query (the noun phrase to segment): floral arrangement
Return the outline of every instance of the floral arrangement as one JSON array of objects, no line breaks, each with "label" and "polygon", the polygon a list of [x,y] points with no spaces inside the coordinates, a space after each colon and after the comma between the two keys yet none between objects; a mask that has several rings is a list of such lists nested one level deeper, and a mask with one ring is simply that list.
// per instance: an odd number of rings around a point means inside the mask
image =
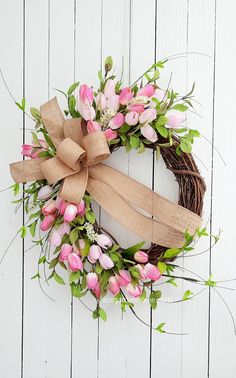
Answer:
[{"label": "floral arrangement", "polygon": [[[10,169],[15,182],[13,189],[16,196],[20,191],[20,183],[24,184],[22,197],[14,201],[18,207],[23,204],[29,220],[19,231],[23,239],[29,229],[34,245],[41,246],[37,273],[31,278],[48,281],[54,279],[58,284],[65,285],[61,270],[67,270],[72,295],[82,301],[84,296],[89,293],[96,299],[96,305],[92,312],[93,317],[105,320],[107,315],[101,305],[103,297],[110,293],[114,298],[114,302],[120,302],[122,311],[126,311],[127,307],[138,317],[134,309],[134,298],[143,302],[147,297],[152,309],[156,309],[161,297],[161,290],[156,290],[157,282],[175,285],[177,278],[215,288],[217,284],[211,277],[206,280],[200,278],[175,275],[176,265],[175,260],[192,251],[198,238],[208,236],[206,229],[201,227],[201,214],[205,185],[191,154],[194,138],[200,136],[199,132],[188,128],[184,124],[186,111],[192,107],[194,85],[189,93],[181,96],[171,88],[163,89],[157,84],[160,74],[167,60],[155,63],[134,83],[127,87],[122,87],[122,81],[117,79],[112,71],[113,63],[109,56],[105,62],[104,72],[99,71],[100,88],[96,91],[87,84],[74,83],[66,92],[59,91],[66,97],[68,108],[64,110],[65,121],[55,98],[42,106],[39,110],[31,107],[31,117],[35,122],[35,130],[32,134],[33,142],[22,146],[23,161],[11,164]],[[125,147],[127,152],[134,148],[139,154],[150,148],[163,156],[168,169],[173,171],[180,185],[180,196],[179,205],[174,204],[129,178],[101,163],[120,147]],[[92,200],[97,201],[112,216],[131,230],[143,237],[145,241],[124,249],[115,238],[99,224],[92,208]],[[126,202],[131,202],[150,213],[150,217],[144,216],[137,212]],[[186,301],[195,295],[188,289],[181,300]],[[44,278],[40,268],[46,265],[49,272]],[[186,194],[189,189],[194,191],[191,199],[186,200]],[[25,98],[21,103],[17,103],[18,107],[25,112]],[[155,328],[160,332],[165,332],[163,322]],[[119,191],[118,196],[114,189],[113,178]],[[191,189],[191,180],[195,180],[194,185],[198,189]],[[128,211],[122,216],[119,206]],[[146,241],[152,242],[148,248],[143,248]],[[126,221],[130,214],[132,222]],[[114,201],[109,204],[109,195]],[[136,190],[141,194],[139,199]],[[38,229],[39,236],[35,237]]]}]

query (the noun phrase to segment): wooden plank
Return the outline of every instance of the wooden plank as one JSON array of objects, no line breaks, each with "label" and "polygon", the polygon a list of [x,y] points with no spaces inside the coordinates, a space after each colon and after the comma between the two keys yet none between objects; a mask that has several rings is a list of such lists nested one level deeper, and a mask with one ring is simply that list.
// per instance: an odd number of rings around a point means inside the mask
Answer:
[{"label": "wooden plank", "polygon": [[[75,28],[75,79],[82,84],[86,83],[97,88],[98,84],[98,78],[97,73],[100,68],[101,60],[101,2],[90,0],[85,2],[80,0],[76,1]],[[97,371],[99,352],[98,348],[99,336],[99,321],[93,319],[89,310],[80,302],[75,297],[74,301],[73,324],[73,347],[72,351],[73,355],[73,377],[77,377],[83,374],[93,377],[97,375]],[[88,308],[94,310],[96,303],[92,296],[87,296],[81,300]]]},{"label": "wooden plank", "polygon": [[[22,308],[22,242],[19,236],[13,242],[3,261],[2,258],[9,244],[21,226],[22,218],[22,210],[19,210],[18,216],[15,215],[15,205],[10,203],[14,199],[12,191],[8,191],[0,192],[1,208],[2,215],[0,221],[1,234],[0,247],[0,285],[1,307],[0,340],[0,376],[5,377],[20,377],[21,370]],[[23,62],[22,58],[23,48],[23,11],[22,2],[9,1],[0,3],[0,39],[1,59],[0,66],[9,87],[16,98],[19,100],[23,97],[23,83],[22,78]],[[22,114],[15,105],[14,102],[7,92],[2,80],[0,78],[1,118],[2,144],[0,152],[1,170],[1,180],[0,191],[13,184],[9,173],[8,166],[10,162],[19,160],[23,157],[20,154],[20,146],[22,142]]]},{"label": "wooden plank", "polygon": [[[43,282],[43,287],[47,294],[56,301],[51,301],[41,293],[36,280],[29,280],[36,272],[40,250],[36,248],[25,254],[25,289],[24,334],[24,366],[23,377],[31,377],[33,373],[35,377],[48,376],[66,377],[70,374],[71,355],[70,294],[68,287],[60,286],[53,281],[49,281],[49,287]],[[50,97],[56,93],[51,90],[52,86],[64,87],[73,81],[73,5],[69,6],[65,1],[57,1],[51,0],[38,3],[27,1],[26,6],[26,95],[28,104],[38,107]],[[27,128],[33,128],[33,122],[27,120]],[[61,49],[61,43],[64,39],[68,42]],[[30,133],[27,131],[27,141],[31,140]],[[33,244],[27,240],[26,248]],[[66,22],[66,27],[61,27],[62,22]],[[62,66],[66,74],[61,73]]]},{"label": "wooden plank", "polygon": [[[215,64],[215,81],[213,91],[213,111],[214,145],[219,148],[226,162],[226,168],[223,164],[215,150],[213,150],[213,173],[212,196],[212,231],[216,233],[220,226],[223,231],[221,240],[217,246],[212,249],[211,270],[216,281],[235,279],[235,271],[236,263],[234,242],[235,226],[235,215],[236,207],[234,199],[235,194],[234,179],[235,165],[236,161],[234,143],[236,136],[234,124],[234,90],[233,79],[235,75],[236,59],[236,51],[235,44],[232,37],[235,27],[235,2],[229,1],[225,4],[222,2],[217,1],[216,10],[216,47]],[[209,377],[217,376],[234,377],[236,370],[236,363],[235,359],[236,347],[236,341],[234,333],[233,326],[229,313],[221,300],[214,290],[211,290],[210,303],[211,326],[209,334]],[[234,317],[236,313],[236,306],[235,295],[232,291],[221,289],[217,290],[223,297],[230,308]],[[235,288],[235,282],[223,282],[218,285]]]}]

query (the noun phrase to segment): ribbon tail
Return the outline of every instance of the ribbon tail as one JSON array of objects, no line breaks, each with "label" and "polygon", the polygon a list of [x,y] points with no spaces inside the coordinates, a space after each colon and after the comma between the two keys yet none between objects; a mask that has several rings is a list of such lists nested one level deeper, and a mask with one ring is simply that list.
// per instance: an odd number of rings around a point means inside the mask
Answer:
[{"label": "ribbon tail", "polygon": [[17,183],[24,183],[32,181],[44,179],[45,177],[40,168],[42,161],[43,163],[46,159],[44,158],[37,158],[39,159],[26,160],[13,163],[9,165],[12,178]]},{"label": "ribbon tail", "polygon": [[184,235],[180,232],[156,220],[141,214],[133,208],[116,192],[108,185],[105,182],[89,177],[87,186],[87,190],[93,198],[104,210],[121,224],[128,229],[145,240],[170,248],[181,248],[184,243]]},{"label": "ribbon tail", "polygon": [[61,198],[70,202],[76,203],[80,203],[85,193],[86,188],[88,179],[88,167],[83,167],[80,172],[76,173],[65,178],[60,192],[59,195]]},{"label": "ribbon tail", "polygon": [[198,215],[179,205],[172,202],[151,190],[145,186],[118,171],[104,164],[99,164],[90,168],[89,171],[90,176],[96,179],[100,179],[123,197],[129,203],[147,212],[161,222],[183,233],[185,233],[187,229],[189,233],[193,235],[198,227],[200,227],[202,220]]}]

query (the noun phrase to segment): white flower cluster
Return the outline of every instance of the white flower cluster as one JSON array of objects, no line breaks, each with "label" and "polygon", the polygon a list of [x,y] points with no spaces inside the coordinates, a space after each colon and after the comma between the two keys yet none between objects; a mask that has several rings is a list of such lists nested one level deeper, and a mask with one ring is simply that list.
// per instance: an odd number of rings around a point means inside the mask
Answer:
[{"label": "white flower cluster", "polygon": [[97,241],[98,235],[94,230],[94,229],[91,223],[88,222],[84,224],[85,229],[89,240],[92,242]]},{"label": "white flower cluster", "polygon": [[100,124],[102,127],[106,127],[111,119],[112,118],[115,116],[116,112],[115,112],[111,109],[106,109],[102,115],[101,116],[100,120]]},{"label": "white flower cluster", "polygon": [[148,102],[149,98],[146,96],[135,96],[137,97],[133,97],[130,101],[130,103],[131,105],[136,104],[146,104]]}]

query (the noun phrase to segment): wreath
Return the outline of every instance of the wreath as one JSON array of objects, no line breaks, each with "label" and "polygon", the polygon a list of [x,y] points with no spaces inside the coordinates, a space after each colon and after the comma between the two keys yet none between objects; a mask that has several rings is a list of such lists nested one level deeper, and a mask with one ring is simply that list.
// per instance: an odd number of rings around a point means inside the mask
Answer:
[{"label": "wreath", "polygon": [[[48,280],[53,279],[59,284],[65,284],[63,269],[69,273],[69,283],[72,295],[80,300],[89,292],[96,300],[96,306],[92,313],[93,317],[106,319],[106,314],[101,305],[102,300],[107,293],[114,295],[114,302],[120,302],[122,311],[129,307],[134,313],[132,297],[143,301],[148,298],[151,308],[155,309],[161,297],[161,291],[155,289],[155,283],[163,278],[170,284],[178,277],[174,273],[175,267],[174,260],[192,250],[199,237],[208,235],[206,229],[201,227],[201,219],[204,193],[206,188],[195,161],[191,153],[194,138],[200,136],[199,132],[184,125],[186,111],[192,107],[194,85],[188,94],[182,96],[169,87],[165,90],[159,87],[158,82],[160,71],[168,60],[160,61],[154,64],[133,84],[128,87],[122,87],[122,82],[116,78],[112,70],[113,65],[112,58],[108,57],[105,61],[104,72],[99,71],[100,86],[97,91],[85,84],[75,83],[65,92],[60,91],[66,98],[68,106],[63,115],[55,97],[39,108],[30,108],[31,116],[35,122],[35,130],[32,134],[33,142],[22,146],[23,161],[10,164],[10,170],[15,183],[12,188],[17,196],[22,182],[22,196],[15,201],[18,207],[22,204],[29,215],[28,222],[20,228],[21,238],[29,231],[35,245],[39,245],[41,250],[37,272],[32,278]],[[103,163],[113,153],[122,147],[128,152],[134,148],[139,154],[148,149],[163,157],[166,167],[174,174],[179,186],[179,199],[178,204],[173,203],[132,179]],[[93,199],[114,218],[141,237],[145,241],[123,249],[118,240],[99,224],[92,207]],[[189,289],[181,300],[190,299],[193,294]],[[25,112],[25,98],[21,103],[17,103],[18,107]],[[204,284],[214,287],[215,283],[210,277]],[[49,273],[43,276],[44,269],[40,269],[43,265],[48,267]],[[156,329],[160,332],[164,332],[162,323]],[[145,242],[150,242],[150,247],[144,248]],[[40,235],[36,239],[37,228]],[[196,278],[191,280],[197,282]]]}]

